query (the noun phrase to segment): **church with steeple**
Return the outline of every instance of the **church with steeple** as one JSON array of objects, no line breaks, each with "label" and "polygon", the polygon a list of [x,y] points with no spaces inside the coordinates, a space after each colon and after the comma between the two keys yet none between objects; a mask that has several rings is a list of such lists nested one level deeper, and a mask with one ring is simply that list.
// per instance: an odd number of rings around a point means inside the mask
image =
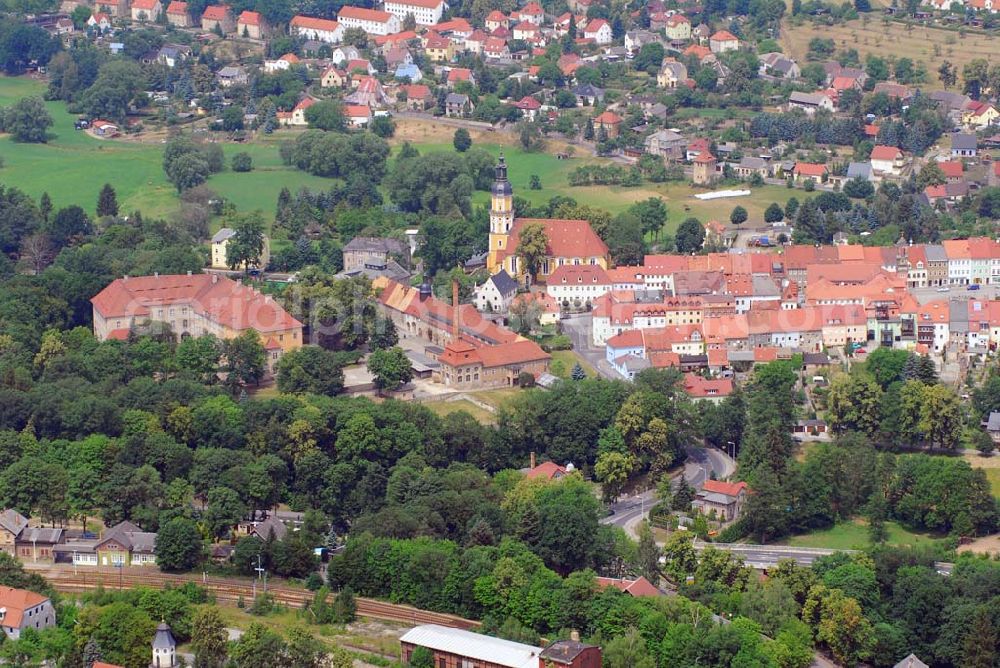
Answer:
[{"label": "church with steeple", "polygon": [[544,283],[549,275],[562,265],[597,265],[608,269],[608,247],[594,231],[586,220],[514,218],[513,189],[508,177],[504,155],[502,150],[495,169],[495,180],[491,190],[490,226],[487,268],[492,275],[503,270],[523,283],[525,271],[517,252],[520,231],[526,224],[537,223],[542,225],[547,240],[546,256],[542,262],[536,280]]}]

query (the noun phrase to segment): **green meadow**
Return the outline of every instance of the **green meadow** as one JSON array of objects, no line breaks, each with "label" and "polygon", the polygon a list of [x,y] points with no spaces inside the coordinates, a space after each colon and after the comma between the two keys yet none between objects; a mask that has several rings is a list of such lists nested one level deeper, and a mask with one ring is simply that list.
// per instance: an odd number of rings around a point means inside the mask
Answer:
[{"label": "green meadow", "polygon": [[[4,162],[0,175],[1,184],[17,187],[36,198],[48,191],[56,208],[76,203],[93,213],[98,193],[104,182],[114,185],[123,211],[142,211],[145,215],[164,216],[177,209],[178,195],[161,170],[163,133],[145,142],[121,139],[101,140],[73,128],[75,118],[60,101],[45,103],[55,121],[48,144],[22,144],[0,135],[0,154]],[[595,162],[596,158],[580,155],[561,161],[553,154],[542,152],[529,153],[510,145],[503,147],[510,167],[509,175],[517,195],[541,204],[558,195],[568,196],[584,204],[620,213],[637,201],[658,195],[667,201],[669,216],[665,232],[672,233],[682,220],[692,215],[702,220],[727,220],[731,209],[738,203],[748,209],[751,221],[761,219],[765,208],[772,200],[783,204],[793,193],[775,185],[756,189],[750,197],[702,203],[693,197],[698,191],[684,183],[648,184],[632,188],[613,186],[569,187],[568,174],[578,166]],[[286,186],[293,192],[299,188],[326,189],[333,182],[281,164],[277,146],[282,139],[295,136],[287,131],[246,144],[223,143],[228,169],[211,177],[207,185],[243,210],[273,211],[280,190]],[[9,105],[26,96],[41,96],[45,90],[44,82],[23,77],[0,77],[0,105]],[[247,174],[228,171],[230,157],[241,150],[252,154],[255,169]],[[454,150],[449,142],[413,144],[422,153]],[[500,144],[477,141],[477,145],[498,156]],[[542,189],[529,191],[528,184],[532,174],[540,176]],[[476,192],[472,198],[475,204],[488,202],[488,192]],[[394,154],[401,142],[395,140]]]}]

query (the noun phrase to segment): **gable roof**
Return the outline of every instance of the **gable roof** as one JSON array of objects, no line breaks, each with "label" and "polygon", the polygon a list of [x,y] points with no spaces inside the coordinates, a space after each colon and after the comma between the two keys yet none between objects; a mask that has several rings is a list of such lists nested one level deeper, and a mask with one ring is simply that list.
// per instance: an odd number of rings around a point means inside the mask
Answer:
[{"label": "gable roof", "polygon": [[599,577],[595,578],[598,587],[602,588],[612,587],[636,597],[641,596],[661,596],[662,594],[650,581],[643,576],[634,579]]},{"label": "gable roof", "polygon": [[184,304],[192,307],[195,312],[234,330],[251,328],[261,332],[283,330],[301,327],[301,323],[291,316],[273,299],[228,278],[203,274],[189,275],[169,275],[134,277],[117,279],[91,299],[94,309],[105,318],[140,316],[149,317],[152,307],[174,304]]},{"label": "gable roof", "polygon": [[724,30],[721,30],[711,35],[710,40],[713,41],[740,41],[737,37],[728,31]]},{"label": "gable roof", "polygon": [[388,12],[369,9],[349,5],[345,5],[340,10],[338,14],[338,19],[348,18],[365,21],[369,21],[377,23],[386,23],[394,16]]},{"label": "gable roof", "polygon": [[46,602],[48,598],[36,592],[4,586],[0,586],[0,608],[6,608],[6,613],[0,626],[15,629],[20,629],[22,625],[25,611]]},{"label": "gable roof", "polygon": [[520,230],[526,225],[536,223],[543,225],[546,236],[546,253],[549,257],[580,258],[608,256],[608,248],[604,241],[594,232],[589,223],[585,220],[517,218],[511,230],[508,250],[518,248]]},{"label": "gable roof", "polygon": [[869,159],[876,160],[894,160],[899,158],[902,156],[902,152],[899,148],[892,146],[878,145],[873,148]]},{"label": "gable roof", "polygon": [[10,533],[15,537],[19,535],[22,530],[28,525],[28,520],[15,509],[5,509],[0,514],[0,527]]},{"label": "gable roof", "polygon": [[551,461],[546,461],[529,470],[526,474],[527,479],[534,479],[543,478],[549,480],[559,477],[568,473],[568,469]]},{"label": "gable roof", "polygon": [[227,19],[229,14],[229,8],[225,5],[211,5],[206,7],[202,15],[203,19],[218,21],[223,21]]},{"label": "gable roof", "polygon": [[400,638],[401,642],[447,653],[459,655],[475,661],[487,663],[505,668],[538,668],[540,648],[467,631],[431,624],[413,627]]},{"label": "gable roof", "polygon": [[262,18],[260,12],[246,10],[241,13],[237,22],[242,25],[252,25],[257,26],[261,25]]},{"label": "gable roof", "polygon": [[516,279],[510,276],[506,270],[501,270],[501,271],[493,275],[488,279],[503,296],[517,291],[519,285]]},{"label": "gable roof", "polygon": [[746,483],[742,481],[734,483],[708,479],[703,484],[702,490],[708,492],[720,494],[727,496],[734,497],[738,496],[741,491],[749,489]]},{"label": "gable roof", "polygon": [[307,16],[297,15],[290,22],[290,27],[302,28],[332,32],[336,32],[339,27],[339,23],[335,21],[331,20]]},{"label": "gable roof", "polygon": [[166,10],[166,14],[171,15],[183,15],[187,14],[188,7],[186,2],[179,0],[173,0],[168,6]]}]

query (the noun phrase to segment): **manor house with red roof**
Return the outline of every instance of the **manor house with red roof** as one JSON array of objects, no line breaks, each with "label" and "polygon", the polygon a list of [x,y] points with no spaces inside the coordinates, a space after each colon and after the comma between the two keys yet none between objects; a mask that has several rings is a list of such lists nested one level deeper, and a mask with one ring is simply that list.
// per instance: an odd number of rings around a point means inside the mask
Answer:
[{"label": "manor house with red roof", "polygon": [[487,267],[492,275],[504,270],[512,276],[524,280],[525,269],[517,252],[521,231],[530,224],[540,224],[544,229],[546,240],[546,252],[536,277],[539,282],[546,282],[548,278],[558,267],[566,265],[593,265],[608,269],[608,248],[604,241],[596,234],[586,220],[514,218],[513,203],[513,189],[507,177],[507,167],[502,153],[495,169],[495,181],[491,191],[490,227]]},{"label": "manor house with red roof", "polygon": [[303,325],[271,297],[264,295],[250,287],[216,274],[130,276],[116,279],[92,299],[94,334],[100,340],[114,339],[125,340],[133,329],[144,323],[154,321],[166,323],[178,338],[211,334],[221,339],[234,338],[249,330],[257,331],[267,351],[269,368],[273,371],[274,365],[285,351],[299,348],[303,343]]}]

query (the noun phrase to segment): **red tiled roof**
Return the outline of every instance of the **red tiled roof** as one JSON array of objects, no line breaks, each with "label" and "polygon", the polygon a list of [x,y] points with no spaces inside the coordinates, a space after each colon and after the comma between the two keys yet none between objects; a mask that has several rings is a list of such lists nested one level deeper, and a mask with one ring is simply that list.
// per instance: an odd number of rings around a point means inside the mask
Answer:
[{"label": "red tiled roof", "polygon": [[613,587],[633,596],[661,596],[662,594],[652,583],[643,576],[640,576],[636,579],[613,578],[603,577],[596,577],[597,586],[601,588]]},{"label": "red tiled roof", "polygon": [[392,0],[393,3],[399,5],[423,8],[428,9],[434,9],[443,4],[444,0]]},{"label": "red tiled roof", "polygon": [[471,70],[467,68],[456,68],[451,69],[448,73],[447,82],[470,81],[472,74]]},{"label": "red tiled roof", "polygon": [[131,10],[149,11],[153,10],[156,6],[158,0],[133,0],[131,4]]},{"label": "red tiled roof", "polygon": [[715,162],[716,158],[710,153],[706,151],[702,151],[696,156],[692,162],[697,163],[708,163]]},{"label": "red tiled roof", "polygon": [[48,598],[31,591],[4,586],[0,586],[0,608],[6,608],[6,613],[0,626],[17,629],[21,628],[24,614],[27,610],[45,602]]},{"label": "red tiled roof", "polygon": [[284,330],[302,327],[301,323],[291,316],[275,300],[227,278],[201,274],[191,275],[168,275],[135,277],[117,279],[90,300],[96,311],[105,318],[136,316],[149,316],[152,307],[180,304],[189,306],[197,313],[228,328],[239,331],[251,328],[261,332]]},{"label": "red tiled roof", "polygon": [[544,14],[543,10],[539,3],[533,0],[525,5],[520,11],[520,15],[526,15],[539,16]]},{"label": "red tiled roof", "polygon": [[485,20],[491,22],[502,22],[508,19],[503,13],[498,10],[493,10],[486,18]]},{"label": "red tiled roof", "polygon": [[300,15],[293,17],[290,23],[291,27],[305,28],[309,29],[334,32],[338,29],[339,25],[336,21]]},{"label": "red tiled roof", "polygon": [[629,329],[608,339],[606,345],[614,349],[623,348],[643,348],[643,334],[642,330],[634,329]]},{"label": "red tiled roof", "polygon": [[747,484],[742,481],[734,483],[708,479],[704,483],[702,488],[704,491],[711,492],[733,497],[738,496],[741,491],[749,489]]},{"label": "red tiled roof", "polygon": [[894,160],[902,156],[902,153],[899,148],[892,146],[879,145],[874,147],[871,153],[870,158],[874,160]]},{"label": "red tiled roof", "polygon": [[401,32],[383,36],[375,36],[374,41],[377,46],[382,46],[386,44],[392,44],[398,42],[405,42],[416,38],[417,34],[413,31],[403,31]]},{"label": "red tiled roof", "polygon": [[166,14],[171,15],[182,15],[187,14],[187,3],[180,0],[174,0],[167,6]]},{"label": "red tiled roof", "polygon": [[729,395],[733,392],[733,380],[728,378],[716,379],[706,379],[695,374],[685,374],[684,383],[684,389],[685,393],[694,398],[721,397],[725,397]]},{"label": "red tiled roof", "polygon": [[586,34],[599,32],[598,31],[609,23],[605,20],[600,18],[591,20],[585,28],[583,32]]},{"label": "red tiled roof", "polygon": [[119,328],[113,330],[109,332],[107,338],[111,340],[116,340],[123,341],[127,340],[130,333],[130,330],[126,328]]},{"label": "red tiled roof", "polygon": [[407,95],[408,99],[427,99],[432,95],[429,87],[423,84],[410,84],[406,85],[400,86],[400,90],[405,91]]},{"label": "red tiled roof", "polygon": [[666,25],[671,27],[683,24],[690,24],[690,20],[682,14],[675,14],[667,19]]},{"label": "red tiled roof", "polygon": [[257,26],[261,25],[261,14],[257,12],[248,10],[241,13],[238,19],[238,24],[243,25],[252,25]]},{"label": "red tiled roof", "polygon": [[526,96],[513,105],[516,107],[523,110],[537,110],[541,108],[541,103],[533,97],[529,96]]},{"label": "red tiled roof", "polygon": [[529,470],[525,476],[529,479],[543,478],[549,480],[567,473],[567,469],[551,461],[547,461],[540,464]]},{"label": "red tiled roof", "polygon": [[125,668],[116,664],[112,664],[98,661],[93,664],[93,668]]},{"label": "red tiled roof", "polygon": [[547,285],[611,285],[607,271],[599,265],[578,265],[564,264],[556,268],[547,278]]},{"label": "red tiled roof", "polygon": [[957,160],[952,160],[948,161],[942,161],[937,163],[942,172],[946,178],[962,178],[964,171],[964,166],[962,162]]},{"label": "red tiled roof", "polygon": [[606,111],[595,117],[593,122],[604,125],[612,125],[622,123],[622,118],[613,112],[610,111]]},{"label": "red tiled roof", "polygon": [[794,168],[794,173],[809,176],[821,177],[827,172],[827,168],[825,165],[813,163],[797,162]]},{"label": "red tiled roof", "polygon": [[377,23],[386,23],[394,16],[388,12],[375,10],[352,6],[343,6],[338,13],[338,19],[341,20],[345,17],[365,21],[369,21]]},{"label": "red tiled roof", "polygon": [[344,113],[347,118],[371,118],[371,109],[365,105],[344,105]]},{"label": "red tiled roof", "polygon": [[710,37],[710,41],[739,41],[737,37],[731,33],[724,30],[720,30],[715,33]]},{"label": "red tiled roof", "polygon": [[546,254],[550,257],[574,258],[607,257],[608,248],[604,241],[595,233],[588,222],[583,220],[517,218],[512,227],[507,251],[511,252],[518,247],[520,230],[527,224],[540,223],[545,230],[547,243]]},{"label": "red tiled roof", "polygon": [[204,19],[216,21],[223,21],[229,16],[229,8],[224,5],[210,5],[204,11],[202,17]]},{"label": "red tiled roof", "polygon": [[291,53],[286,53],[277,59],[286,62],[290,64],[296,64],[300,62],[300,59],[295,54]]},{"label": "red tiled roof", "polygon": [[866,124],[864,130],[866,136],[873,137],[877,137],[879,130],[877,125],[873,124]]}]

